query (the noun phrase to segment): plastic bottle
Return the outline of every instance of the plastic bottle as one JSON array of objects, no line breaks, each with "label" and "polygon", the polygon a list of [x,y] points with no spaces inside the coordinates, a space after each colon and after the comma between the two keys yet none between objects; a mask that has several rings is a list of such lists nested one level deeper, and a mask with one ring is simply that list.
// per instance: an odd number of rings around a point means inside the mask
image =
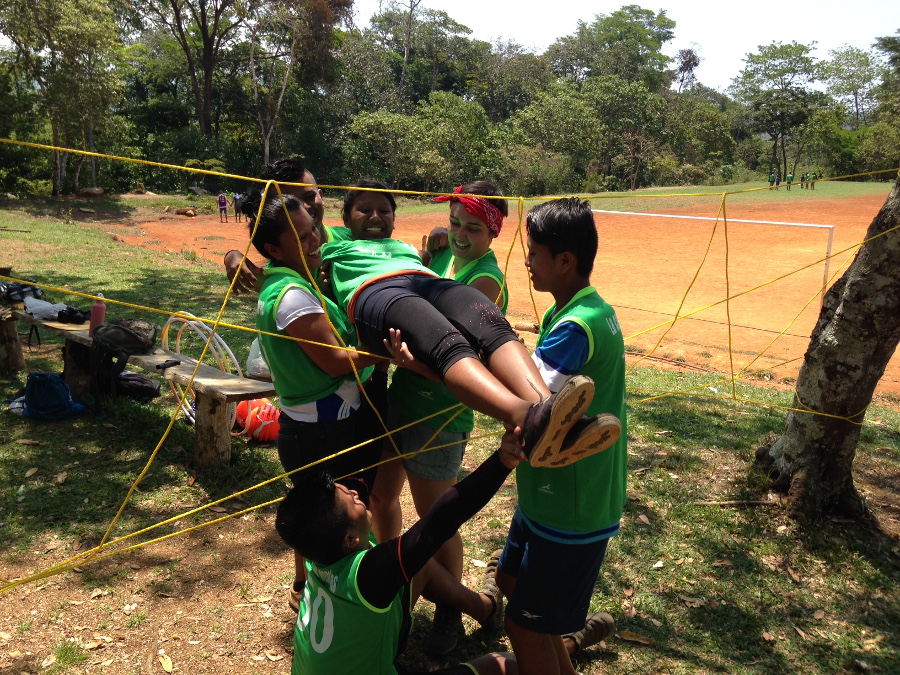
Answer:
[{"label": "plastic bottle", "polygon": [[98,293],[98,299],[93,304],[91,308],[90,324],[89,329],[89,336],[93,336],[95,328],[105,321],[106,309],[106,305],[102,298],[104,297],[102,293]]}]

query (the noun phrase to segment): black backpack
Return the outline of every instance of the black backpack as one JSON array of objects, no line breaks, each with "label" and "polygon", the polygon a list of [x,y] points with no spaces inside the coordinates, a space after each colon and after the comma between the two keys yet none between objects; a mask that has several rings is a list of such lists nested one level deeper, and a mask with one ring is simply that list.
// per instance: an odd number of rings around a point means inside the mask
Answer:
[{"label": "black backpack", "polygon": [[134,373],[126,376],[123,372],[131,355],[148,353],[154,350],[159,329],[156,325],[142,319],[108,321],[94,329],[91,358],[93,376],[92,391],[96,399],[103,394],[117,395],[123,394],[145,402],[159,395],[159,385],[146,376]]}]

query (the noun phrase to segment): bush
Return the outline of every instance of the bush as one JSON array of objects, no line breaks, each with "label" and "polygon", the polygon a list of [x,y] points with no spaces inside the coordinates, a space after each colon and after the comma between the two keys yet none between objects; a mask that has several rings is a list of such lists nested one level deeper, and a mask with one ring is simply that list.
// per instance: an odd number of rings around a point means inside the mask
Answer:
[{"label": "bush", "polygon": [[509,194],[525,196],[559,194],[570,191],[577,184],[571,158],[566,155],[545,150],[539,143],[537,146],[513,145],[500,151],[501,161],[506,173],[503,181]]},{"label": "bush", "polygon": [[679,174],[680,166],[677,158],[673,155],[666,155],[653,158],[648,164],[649,177],[651,185],[663,187],[668,186],[674,186],[679,184]]},{"label": "bush", "polygon": [[683,164],[678,173],[679,184],[686,185],[700,185],[706,180],[707,174],[703,168],[688,164]]}]

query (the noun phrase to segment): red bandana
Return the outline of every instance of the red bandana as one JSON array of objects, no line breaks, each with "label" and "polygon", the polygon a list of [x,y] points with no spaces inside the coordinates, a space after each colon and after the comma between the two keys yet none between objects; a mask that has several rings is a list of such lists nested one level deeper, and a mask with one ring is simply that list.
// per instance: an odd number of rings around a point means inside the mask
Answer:
[{"label": "red bandana", "polygon": [[[498,207],[494,204],[492,200],[478,197],[439,196],[433,201],[440,202],[453,202],[458,201],[462,203],[466,211],[477,217],[485,223],[495,236],[499,236],[503,223],[504,218],[503,214]],[[463,186],[459,186],[454,191],[454,195],[462,193]]]}]

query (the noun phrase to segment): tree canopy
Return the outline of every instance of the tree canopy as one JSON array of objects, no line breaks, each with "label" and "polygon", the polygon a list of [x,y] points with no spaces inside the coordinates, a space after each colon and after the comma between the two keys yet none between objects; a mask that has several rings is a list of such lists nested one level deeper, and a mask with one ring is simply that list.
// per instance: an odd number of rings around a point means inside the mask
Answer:
[{"label": "tree canopy", "polygon": [[[426,0],[386,1],[367,27],[352,24],[352,0],[165,0],[101,2],[97,0],[0,0],[0,32],[10,46],[0,53],[0,106],[5,136],[179,164],[216,161],[237,174],[257,174],[261,164],[281,155],[302,155],[321,180],[347,184],[365,173],[409,189],[447,187],[478,177],[492,178],[507,190],[530,193],[632,189],[649,185],[746,180],[777,167],[781,172],[816,170],[833,174],[886,168],[896,155],[891,144],[900,132],[900,37],[880,37],[874,50],[845,45],[820,62],[812,54],[813,45],[772,43],[749,55],[727,93],[704,86],[701,44],[679,49],[674,60],[663,52],[677,38],[677,24],[665,13],[630,4],[581,22],[542,53],[533,53],[514,42],[473,40],[466,18],[428,8]],[[2,189],[19,192],[47,189],[58,194],[76,188],[82,165],[57,152],[50,166],[38,152],[3,147]],[[184,187],[183,179],[165,170],[99,162],[91,171],[109,189],[129,188],[139,181],[156,190]]]}]

